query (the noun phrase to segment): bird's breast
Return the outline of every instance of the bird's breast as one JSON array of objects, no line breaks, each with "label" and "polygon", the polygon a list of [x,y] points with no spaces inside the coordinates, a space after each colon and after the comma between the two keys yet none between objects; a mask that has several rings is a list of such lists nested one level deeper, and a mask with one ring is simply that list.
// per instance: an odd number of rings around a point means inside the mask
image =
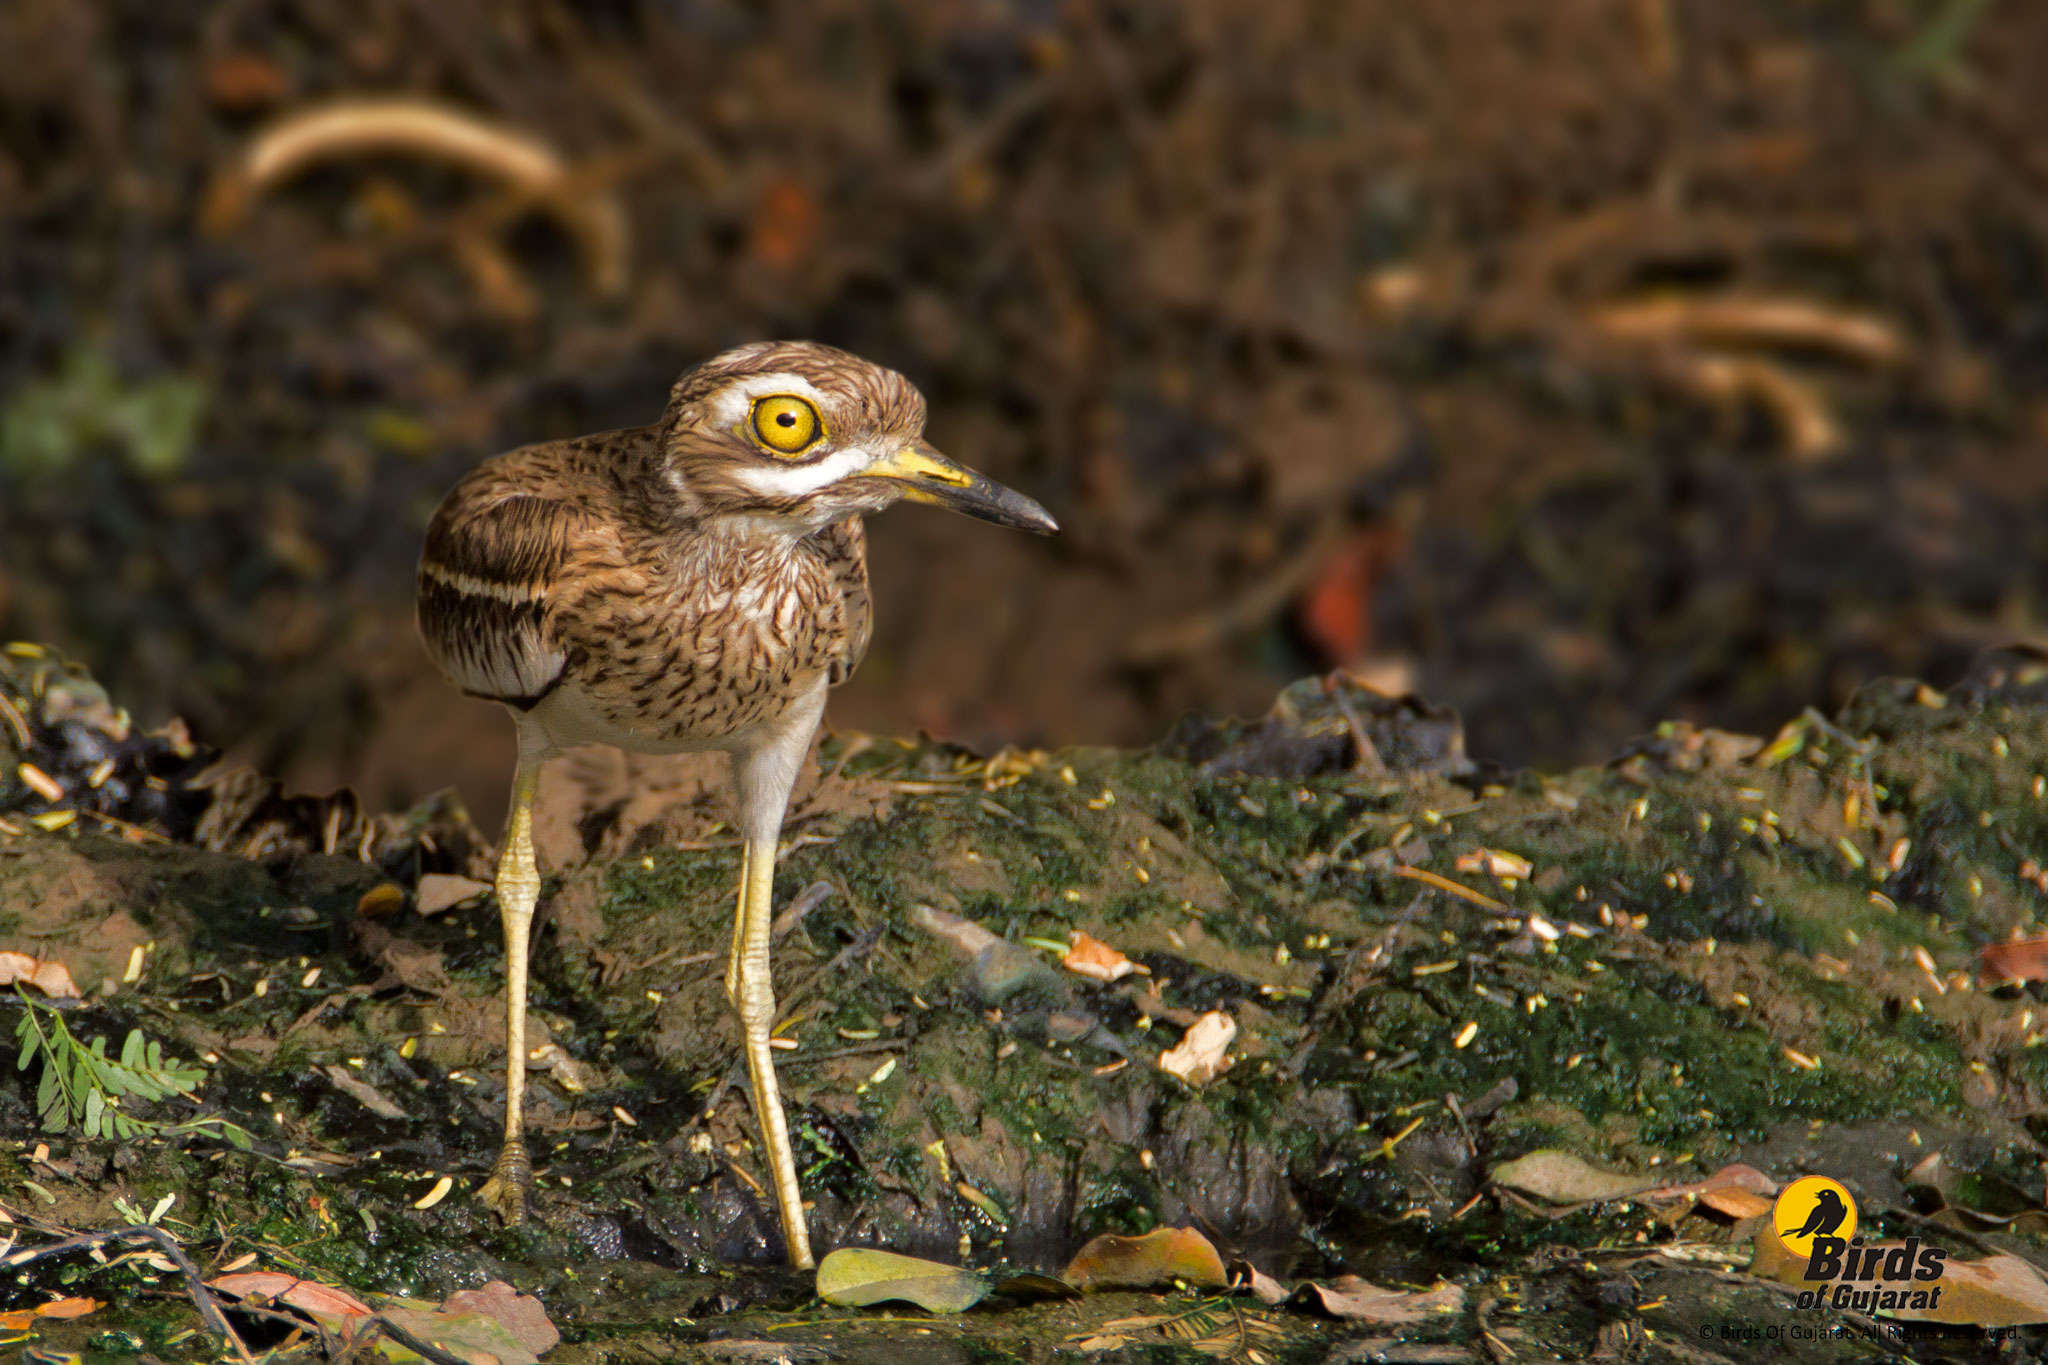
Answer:
[{"label": "bird's breast", "polygon": [[843,604],[828,566],[800,546],[685,547],[609,602],[591,604],[582,614],[588,618],[560,706],[564,723],[593,738],[575,740],[651,750],[709,746],[771,722],[812,691],[830,666],[838,636],[847,630]]}]

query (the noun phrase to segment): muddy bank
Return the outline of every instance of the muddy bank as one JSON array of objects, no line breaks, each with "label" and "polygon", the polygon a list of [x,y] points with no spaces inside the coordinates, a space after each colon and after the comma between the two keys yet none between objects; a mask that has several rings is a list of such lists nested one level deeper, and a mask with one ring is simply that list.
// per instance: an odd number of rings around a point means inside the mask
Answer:
[{"label": "muddy bank", "polygon": [[[1460,1283],[1467,1309],[1405,1336],[1491,1357],[1494,1338],[1578,1356],[1636,1331],[1681,1336],[1778,1312],[1782,1290],[1741,1276],[1748,1232],[1702,1208],[1673,1217],[1614,1200],[1559,1213],[1489,1183],[1500,1163],[1545,1148],[1675,1185],[1742,1161],[1781,1179],[1814,1170],[1846,1182],[1872,1227],[1943,1235],[1909,1170],[1932,1153],[2041,1207],[2045,1011],[2029,986],[1980,986],[1972,954],[1984,944],[2034,932],[2048,886],[2048,695],[2036,660],[2007,655],[1946,696],[1911,682],[1869,686],[1838,718],[1802,717],[1771,738],[1669,726],[1616,764],[1558,774],[1485,772],[1465,755],[1455,716],[1336,683],[1299,683],[1259,723],[1186,723],[1155,750],[974,754],[944,745],[846,734],[825,739],[795,805],[777,883],[780,1064],[820,1249],[857,1243],[1004,1270],[1057,1269],[1087,1236],[1186,1224],[1279,1277],[1359,1273],[1381,1284]],[[87,998],[63,1009],[79,1038],[142,1032],[207,1071],[197,1099],[131,1107],[166,1122],[213,1114],[248,1130],[250,1150],[191,1133],[117,1145],[39,1129],[34,1071],[0,1084],[0,1203],[56,1226],[98,1229],[176,1193],[169,1225],[212,1267],[254,1250],[269,1265],[376,1292],[437,1296],[499,1277],[540,1295],[569,1340],[551,1359],[657,1359],[774,1329],[901,1358],[913,1328],[808,1303],[808,1280],[783,1277],[721,980],[737,863],[716,768],[584,752],[557,762],[543,787],[546,917],[536,943],[529,1113],[540,1176],[532,1225],[503,1231],[470,1200],[495,1151],[501,949],[483,877],[489,848],[451,804],[373,819],[345,800],[293,801],[249,776],[223,782],[184,737],[140,734],[54,659],[11,657],[1,678],[0,946],[62,961]],[[1021,1358],[1133,1308],[1114,1295],[916,1323],[932,1359]],[[169,1358],[192,1313],[158,1284],[67,1266],[110,1307],[53,1335],[125,1331]],[[1207,1013],[1235,1026],[1221,1074],[1192,1086],[1159,1063]],[[1134,970],[1101,982],[1061,963],[1076,931],[1114,948]],[[1290,1315],[1283,1348],[1315,1359],[1360,1329]],[[2039,1260],[2024,1223],[1951,1227],[1958,1253],[1992,1243]]]}]

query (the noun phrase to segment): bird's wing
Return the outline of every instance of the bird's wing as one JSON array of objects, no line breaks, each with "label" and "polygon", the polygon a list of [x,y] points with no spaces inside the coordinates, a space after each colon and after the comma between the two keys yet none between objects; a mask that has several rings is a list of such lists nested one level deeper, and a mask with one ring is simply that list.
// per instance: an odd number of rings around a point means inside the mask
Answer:
[{"label": "bird's wing", "polygon": [[457,485],[428,528],[418,574],[417,618],[421,635],[433,660],[463,692],[525,708],[537,703],[560,681],[568,656],[552,625],[551,608],[556,586],[573,553],[603,530],[593,513],[547,497],[508,491],[486,479]]},{"label": "bird's wing", "polygon": [[844,625],[843,633],[833,649],[828,667],[828,684],[835,686],[849,678],[866,654],[872,630],[872,611],[866,567],[864,525],[859,517],[849,517],[818,532],[817,538],[827,557],[833,587],[839,595]]}]

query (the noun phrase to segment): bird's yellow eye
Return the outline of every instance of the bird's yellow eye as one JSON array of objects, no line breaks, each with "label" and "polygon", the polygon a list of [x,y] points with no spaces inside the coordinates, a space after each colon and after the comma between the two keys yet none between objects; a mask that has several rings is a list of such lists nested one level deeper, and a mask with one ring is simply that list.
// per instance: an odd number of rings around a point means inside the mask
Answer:
[{"label": "bird's yellow eye", "polygon": [[757,399],[752,410],[752,426],[757,439],[774,452],[785,454],[797,454],[814,444],[824,433],[817,409],[805,399],[789,395],[777,395]]}]

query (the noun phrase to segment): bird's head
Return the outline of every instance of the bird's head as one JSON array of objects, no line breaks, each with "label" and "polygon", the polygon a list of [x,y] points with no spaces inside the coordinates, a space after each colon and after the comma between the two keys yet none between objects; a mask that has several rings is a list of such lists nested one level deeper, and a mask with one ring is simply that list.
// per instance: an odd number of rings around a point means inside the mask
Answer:
[{"label": "bird's head", "polygon": [[660,474],[698,516],[744,518],[804,535],[851,515],[878,512],[901,498],[933,504],[1003,525],[1051,535],[1058,526],[1038,503],[944,457],[924,439],[925,399],[902,375],[841,350],[812,342],[772,342],[743,346],[706,360],[676,381],[662,422]]}]

